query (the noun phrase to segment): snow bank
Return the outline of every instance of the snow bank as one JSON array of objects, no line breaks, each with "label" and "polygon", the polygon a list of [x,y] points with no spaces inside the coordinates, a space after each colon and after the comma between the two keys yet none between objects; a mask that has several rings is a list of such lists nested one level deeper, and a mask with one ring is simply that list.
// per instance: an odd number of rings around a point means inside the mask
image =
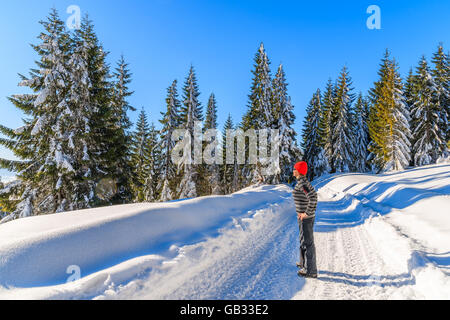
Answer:
[{"label": "snow bank", "polygon": [[171,245],[195,243],[215,234],[220,227],[233,222],[233,218],[241,216],[249,210],[279,202],[290,196],[290,188],[285,185],[248,188],[229,196],[214,196],[164,203],[137,204],[91,209],[51,215],[26,218],[0,225],[0,286],[23,287],[45,286],[65,283],[70,275],[66,273],[68,267],[74,265],[80,267],[82,277],[139,256],[167,252]]}]

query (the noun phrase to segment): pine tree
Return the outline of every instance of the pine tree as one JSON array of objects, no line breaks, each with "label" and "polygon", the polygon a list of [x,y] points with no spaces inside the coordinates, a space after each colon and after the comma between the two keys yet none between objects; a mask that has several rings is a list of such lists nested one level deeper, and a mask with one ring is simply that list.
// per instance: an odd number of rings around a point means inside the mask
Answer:
[{"label": "pine tree", "polygon": [[157,131],[153,122],[152,122],[149,129],[149,134],[147,144],[147,150],[148,156],[146,160],[146,174],[143,187],[143,200],[147,202],[152,202],[156,201],[160,198],[158,191],[158,182],[160,177],[161,157],[161,152],[159,148],[160,143],[159,140],[158,129]]},{"label": "pine tree", "polygon": [[438,46],[437,52],[433,55],[432,60],[434,67],[431,72],[432,74],[436,89],[436,94],[437,112],[439,113],[440,125],[440,133],[439,135],[443,142],[441,147],[443,151],[441,155],[445,156],[449,154],[446,145],[447,141],[450,140],[450,135],[448,121],[450,118],[450,71],[449,57],[444,52],[442,44]]},{"label": "pine tree", "polygon": [[206,112],[205,122],[204,125],[204,129],[216,129],[218,125],[217,122],[217,104],[214,93],[212,93],[209,98],[207,107]]},{"label": "pine tree", "polygon": [[176,179],[176,169],[171,159],[172,153],[175,143],[172,139],[172,134],[176,128],[177,129],[180,124],[179,111],[181,107],[181,103],[178,99],[177,82],[175,79],[171,86],[167,89],[166,108],[166,112],[162,113],[163,119],[159,121],[162,125],[162,128],[160,132],[160,142],[159,149],[161,153],[161,169],[160,167],[161,176],[159,180],[160,182],[157,187],[160,195],[160,201],[167,201],[175,199],[175,194],[174,194]]},{"label": "pine tree", "polygon": [[116,179],[119,191],[114,198],[112,202],[119,203],[125,203],[130,201],[132,197],[131,192],[131,185],[132,171],[129,165],[130,155],[129,147],[132,138],[129,131],[132,125],[127,114],[128,110],[135,111],[136,109],[130,105],[127,99],[134,93],[128,89],[131,82],[131,74],[123,55],[118,62],[114,73],[115,83],[113,88],[112,107],[112,123],[111,127],[114,131],[113,141],[111,153],[115,155],[113,158],[114,162],[114,171],[113,175]]},{"label": "pine tree", "polygon": [[[91,150],[89,154],[94,167],[89,177],[96,183],[96,195],[94,205],[102,205],[111,204],[116,202],[123,203],[122,192],[127,190],[118,190],[122,179],[118,175],[116,166],[118,161],[118,157],[122,156],[126,157],[127,153],[118,155],[117,146],[117,138],[122,129],[118,124],[115,110],[113,106],[114,84],[111,80],[110,70],[106,60],[108,54],[100,43],[94,29],[93,23],[86,14],[81,23],[81,27],[74,32],[89,47],[87,62],[88,77],[91,84],[89,90],[89,98],[90,104],[94,111],[94,115],[89,118],[89,139],[87,143]],[[103,185],[111,186],[104,190]]]},{"label": "pine tree", "polygon": [[[413,127],[411,119],[411,111],[415,101],[416,91],[416,75],[412,72],[414,71],[411,67],[406,78],[404,86],[404,92],[405,102],[407,110],[410,115],[410,130],[413,130]],[[414,165],[414,159],[412,155],[410,158],[409,165],[412,166]],[[413,143],[413,137],[411,134],[411,137],[410,142]]]},{"label": "pine tree", "polygon": [[[197,97],[200,95],[195,74],[194,68],[191,66],[188,77],[187,76],[183,90],[183,103],[180,116],[182,128],[186,130],[191,142],[191,146],[195,146],[195,142],[199,137],[194,136],[195,126],[197,122],[203,121],[203,116],[200,103]],[[182,178],[178,187],[178,193],[180,198],[190,198],[198,196],[197,188],[199,182],[198,165],[194,163],[195,158],[199,156],[195,147],[192,147],[193,150],[190,155],[184,155],[184,157],[190,157],[191,161],[185,161],[178,167],[179,171],[182,175]]]},{"label": "pine tree", "polygon": [[326,157],[330,160],[333,153],[331,139],[331,135],[333,126],[332,119],[332,113],[334,104],[335,94],[335,89],[331,79],[329,79],[326,86],[322,101],[322,109],[319,126],[319,129],[321,141],[320,145],[321,145],[325,152]]},{"label": "pine tree", "polygon": [[292,164],[296,161],[296,157],[299,152],[297,145],[296,136],[297,135],[293,127],[296,118],[293,112],[294,107],[292,106],[290,97],[288,96],[286,79],[282,64],[281,63],[272,83],[272,101],[271,101],[273,113],[273,120],[272,129],[276,129],[279,130],[280,143],[280,148],[279,152],[280,156],[279,163],[280,169],[280,173],[273,178],[272,183],[289,182],[292,176]]},{"label": "pine tree", "polygon": [[413,129],[413,144],[414,165],[419,166],[434,163],[444,153],[446,148],[445,143],[445,135],[442,130],[441,117],[436,84],[432,76],[425,57],[422,57],[416,72],[416,89],[414,98],[415,102],[412,107],[411,112],[411,121]]},{"label": "pine tree", "polygon": [[407,104],[405,103],[405,99],[403,91],[403,84],[398,71],[398,66],[394,58],[391,65],[391,71],[393,87],[393,91],[394,107],[393,112],[394,122],[392,128],[392,134],[391,159],[390,163],[388,163],[387,169],[397,170],[401,170],[408,166],[410,159],[410,149],[411,145],[410,142],[411,138],[410,125],[410,113]]},{"label": "pine tree", "polygon": [[[254,70],[252,70],[253,76],[251,90],[249,97],[248,109],[242,120],[242,130],[245,131],[252,129],[257,130],[272,128],[273,122],[273,112],[271,104],[271,87],[272,83],[270,69],[270,62],[265,50],[262,42],[254,59]],[[256,164],[249,164],[246,156],[246,162],[242,167],[243,181],[245,186],[246,185],[257,183],[263,180],[261,172],[263,166],[258,159]],[[249,153],[248,144],[246,144],[246,155]]]},{"label": "pine tree", "polygon": [[[68,62],[70,58],[70,38],[55,9],[49,14],[47,21],[40,22],[45,31],[40,34],[41,43],[32,46],[41,58],[37,62],[38,69],[32,69],[29,78],[21,75],[22,81],[19,85],[28,87],[33,90],[33,94],[14,95],[8,99],[28,116],[24,121],[24,126],[16,131],[2,126],[0,131],[9,138],[0,139],[0,143],[12,151],[22,161],[12,161],[1,159],[1,166],[17,173],[19,183],[12,191],[17,193],[4,195],[5,202],[1,205],[11,209],[11,219],[52,212],[61,211],[70,205],[72,191],[61,188],[75,175],[74,163],[67,153],[69,148],[69,136],[64,134],[65,126],[70,116],[70,111],[67,100],[71,76],[68,69]],[[8,199],[21,199],[10,201]]]},{"label": "pine tree", "polygon": [[[210,194],[217,195],[222,194],[222,190],[220,182],[220,169],[218,164],[215,163],[211,164],[205,164],[202,166],[203,172],[203,183],[207,190],[206,194]],[[212,93],[209,98],[207,107],[206,114],[203,131],[210,130],[210,129],[217,130],[217,104],[214,93]],[[217,138],[218,139],[217,134],[212,138],[215,142]],[[216,148],[215,152],[219,152],[218,148]],[[215,153],[210,156],[215,157]],[[209,141],[208,143],[212,143],[213,141]],[[216,145],[218,146],[218,140]]]},{"label": "pine tree", "polygon": [[374,170],[382,171],[393,170],[400,170],[404,168],[408,165],[410,158],[410,133],[409,122],[410,118],[408,109],[403,92],[403,85],[398,72],[398,67],[395,61],[389,58],[389,52],[386,51],[378,73],[380,78],[369,92],[372,105],[370,111],[368,125],[371,141],[368,148],[370,153],[369,160]]},{"label": "pine tree", "polygon": [[367,107],[367,103],[363,97],[361,92],[357,100],[355,107],[355,143],[354,164],[356,171],[361,172],[367,172],[367,163],[368,151],[369,135],[367,123],[368,119]]},{"label": "pine tree", "polygon": [[254,58],[254,70],[252,70],[253,77],[251,91],[249,98],[248,110],[243,119],[243,127],[245,131],[251,128],[257,130],[265,128],[270,128],[273,120],[272,117],[271,96],[271,81],[270,62],[265,50],[262,42],[260,47]]},{"label": "pine tree", "polygon": [[336,86],[336,92],[332,112],[332,120],[333,125],[331,133],[331,148],[333,152],[330,159],[332,166],[336,172],[347,172],[351,170],[354,150],[353,123],[351,109],[354,98],[351,87],[352,83],[346,67],[343,67]]},{"label": "pine tree", "polygon": [[131,153],[131,160],[130,167],[133,168],[132,184],[133,196],[133,200],[137,202],[150,201],[155,200],[155,192],[156,186],[152,185],[155,180],[155,157],[154,153],[157,142],[156,130],[153,124],[150,128],[148,123],[147,116],[143,108],[140,113],[136,126],[136,130],[133,135],[130,149]]},{"label": "pine tree", "polygon": [[225,123],[223,128],[222,139],[222,154],[224,160],[222,165],[220,166],[221,170],[221,180],[220,182],[222,186],[223,190],[225,194],[229,194],[235,191],[233,187],[233,183],[235,166],[236,159],[235,158],[236,155],[235,150],[235,144],[233,141],[233,163],[227,163],[226,158],[227,160],[227,142],[228,134],[230,130],[234,130],[234,127],[231,115],[229,115]]},{"label": "pine tree", "polygon": [[320,89],[318,89],[312,98],[306,110],[307,114],[304,123],[302,136],[304,153],[305,154],[304,159],[308,164],[308,171],[307,175],[310,180],[330,171],[328,160],[325,154],[325,151],[321,145],[321,142],[319,128],[321,114],[322,110],[321,95]]}]

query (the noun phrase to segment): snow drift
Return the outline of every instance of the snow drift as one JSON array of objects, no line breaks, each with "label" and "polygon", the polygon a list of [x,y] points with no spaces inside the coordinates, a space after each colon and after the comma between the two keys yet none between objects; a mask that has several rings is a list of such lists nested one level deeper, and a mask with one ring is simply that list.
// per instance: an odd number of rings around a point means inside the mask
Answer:
[{"label": "snow drift", "polygon": [[84,274],[89,274],[135,257],[147,254],[156,254],[169,249],[170,245],[178,243],[186,244],[200,240],[209,234],[214,234],[221,226],[232,221],[232,217],[237,217],[251,209],[269,203],[277,202],[289,195],[289,188],[284,186],[269,187],[269,185],[254,189],[246,189],[229,196],[215,196],[165,203],[134,204],[83,210],[65,213],[19,219],[0,226],[0,286],[29,287],[64,283],[68,279],[67,268],[72,265],[79,266]]}]

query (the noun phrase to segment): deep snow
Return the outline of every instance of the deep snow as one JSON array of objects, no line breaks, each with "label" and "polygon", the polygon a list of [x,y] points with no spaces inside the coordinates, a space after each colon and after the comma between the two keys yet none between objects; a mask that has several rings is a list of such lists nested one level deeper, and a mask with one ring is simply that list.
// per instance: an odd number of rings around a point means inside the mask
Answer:
[{"label": "deep snow", "polygon": [[[297,276],[295,263],[298,259],[298,227],[290,188],[284,185],[251,187],[229,196],[215,196],[158,204],[139,204],[110,207],[22,219],[0,225],[0,298],[59,299],[430,299],[450,299],[450,164],[440,164],[382,175],[356,174],[339,174],[323,177],[314,183],[320,194],[315,229],[315,238],[320,278],[306,280]],[[65,283],[69,277],[68,266],[79,266],[82,278],[76,282]]]}]

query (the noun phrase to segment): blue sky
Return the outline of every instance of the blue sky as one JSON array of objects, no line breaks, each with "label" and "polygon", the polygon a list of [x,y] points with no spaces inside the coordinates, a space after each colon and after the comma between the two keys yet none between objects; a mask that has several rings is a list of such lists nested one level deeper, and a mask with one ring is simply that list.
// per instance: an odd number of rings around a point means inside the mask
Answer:
[{"label": "blue sky", "polygon": [[[449,50],[450,2],[433,0],[360,1],[237,1],[233,0],[213,1],[194,0],[106,1],[17,0],[2,3],[0,14],[0,123],[12,128],[20,127],[22,114],[11,105],[6,97],[16,93],[27,92],[25,88],[17,87],[19,73],[27,74],[37,56],[29,44],[38,43],[37,37],[42,29],[38,22],[46,17],[51,7],[55,7],[65,21],[70,15],[65,10],[71,5],[78,5],[83,13],[88,13],[95,24],[97,33],[106,50],[110,52],[108,61],[113,67],[122,53],[128,61],[133,75],[131,104],[139,109],[143,106],[156,125],[165,106],[166,89],[175,78],[182,84],[191,64],[195,67],[201,93],[200,99],[204,107],[211,92],[215,93],[218,105],[220,127],[230,112],[235,122],[240,120],[246,108],[251,83],[253,59],[260,43],[264,42],[273,73],[281,62],[284,66],[297,119],[295,129],[300,133],[307,103],[317,88],[322,89],[329,78],[335,79],[344,65],[348,67],[356,93],[366,93],[376,79],[378,66],[386,47],[399,62],[402,77],[406,74],[411,66],[415,67],[421,55],[430,58],[440,42]],[[365,22],[370,15],[365,10],[371,5],[379,5],[381,12],[381,30],[369,30]],[[0,147],[0,157],[12,158],[10,152]],[[133,121],[138,117],[136,112],[129,115]],[[3,170],[0,175],[7,175]]]}]

